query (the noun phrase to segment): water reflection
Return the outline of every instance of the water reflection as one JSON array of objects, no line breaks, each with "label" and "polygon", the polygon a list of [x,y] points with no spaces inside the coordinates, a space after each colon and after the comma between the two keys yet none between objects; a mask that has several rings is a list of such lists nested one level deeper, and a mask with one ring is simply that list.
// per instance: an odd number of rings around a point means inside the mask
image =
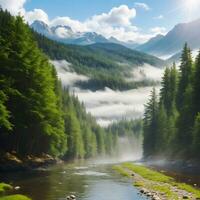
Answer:
[{"label": "water reflection", "polygon": [[112,171],[111,166],[107,165],[73,165],[65,165],[53,167],[46,171],[39,171],[18,173],[14,173],[0,174],[0,180],[12,183],[21,187],[20,193],[30,196],[34,200],[63,200],[67,195],[71,194],[75,194],[79,200],[120,200],[124,199],[129,200],[135,199],[136,200],[141,200],[146,199],[138,194],[138,190],[133,187],[131,181],[123,178],[116,173]]}]

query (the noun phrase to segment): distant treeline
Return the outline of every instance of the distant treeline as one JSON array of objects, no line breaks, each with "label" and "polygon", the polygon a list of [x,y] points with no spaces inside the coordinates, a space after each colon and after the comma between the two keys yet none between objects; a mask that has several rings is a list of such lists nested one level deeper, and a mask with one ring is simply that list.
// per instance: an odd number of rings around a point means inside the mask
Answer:
[{"label": "distant treeline", "polygon": [[38,156],[44,153],[69,159],[80,158],[87,158],[99,155],[110,154],[115,147],[117,136],[113,134],[107,134],[104,129],[99,126],[91,115],[87,114],[85,108],[74,95],[70,95],[67,89],[62,88],[53,65],[50,64],[46,55],[39,49],[37,44],[28,25],[24,23],[23,19],[19,16],[15,17],[11,16],[9,12],[0,9],[0,153],[15,151],[19,156],[34,155]]},{"label": "distant treeline", "polygon": [[175,63],[172,68],[166,68],[162,81],[159,99],[157,96],[154,88],[150,98],[146,106],[144,121],[144,157],[155,156],[167,156],[172,158],[195,159],[200,159],[199,155],[200,143],[200,52],[194,63],[192,59],[191,51],[186,44],[184,47],[181,58],[181,63],[179,67],[179,72],[176,68]]}]

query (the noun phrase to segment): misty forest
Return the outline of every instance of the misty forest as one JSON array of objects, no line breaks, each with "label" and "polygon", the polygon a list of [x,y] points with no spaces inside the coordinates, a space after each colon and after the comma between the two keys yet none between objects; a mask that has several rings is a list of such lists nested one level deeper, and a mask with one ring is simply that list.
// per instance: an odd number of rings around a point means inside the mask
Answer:
[{"label": "misty forest", "polygon": [[[0,0],[0,200],[133,200],[168,200],[188,199],[195,200],[200,198],[200,158],[199,154],[200,144],[200,29],[200,20],[190,20],[186,23],[176,24],[173,29],[160,33],[164,29],[152,29],[152,36],[137,32],[130,19],[134,18],[137,9],[141,9],[151,13],[151,8],[145,3],[135,2],[135,7],[131,9],[125,5],[112,8],[110,12],[88,18],[85,22],[74,21],[68,17],[57,17],[51,20],[43,10],[39,9],[28,11],[23,6],[26,1],[20,2],[20,8],[16,8],[19,2]],[[192,0],[190,4],[186,3],[185,7],[190,5],[194,13],[195,6],[200,8],[200,4],[196,0]],[[105,27],[114,32],[108,37],[104,31]],[[129,35],[137,38],[132,40],[126,39]],[[163,20],[163,16],[159,15],[155,20]],[[126,12],[130,12],[129,16],[123,16]],[[138,41],[142,38],[148,37],[142,42]],[[101,24],[103,29],[97,29]],[[75,26],[81,29],[76,31]],[[118,21],[116,25],[113,20]]]}]

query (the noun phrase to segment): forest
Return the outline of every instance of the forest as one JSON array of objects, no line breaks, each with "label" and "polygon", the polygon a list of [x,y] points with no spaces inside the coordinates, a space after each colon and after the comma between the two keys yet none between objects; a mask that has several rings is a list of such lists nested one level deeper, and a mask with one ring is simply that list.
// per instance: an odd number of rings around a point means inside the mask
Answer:
[{"label": "forest", "polygon": [[117,135],[113,134],[107,134],[105,130],[98,125],[93,117],[87,113],[82,103],[80,103],[76,96],[69,93],[68,89],[62,87],[53,65],[51,65],[48,58],[38,47],[31,30],[28,25],[24,23],[23,19],[19,16],[15,17],[11,16],[9,12],[0,9],[0,101],[0,153],[11,152],[15,152],[21,156],[33,155],[38,156],[42,154],[46,154],[67,159],[84,158],[88,158],[100,155],[110,154],[116,143]]},{"label": "forest", "polygon": [[134,89],[143,86],[150,86],[158,84],[156,81],[151,80],[131,81],[127,81],[128,78],[130,78],[131,72],[135,67],[140,66],[144,64],[149,64],[158,68],[164,66],[165,62],[162,60],[153,56],[140,52],[133,50],[127,48],[117,44],[107,43],[109,44],[96,44],[85,46],[68,45],[57,42],[49,39],[44,36],[37,33],[33,31],[33,35],[38,43],[40,49],[42,49],[45,54],[48,55],[51,60],[66,60],[73,65],[71,65],[71,69],[79,74],[87,75],[90,79],[86,82],[78,81],[76,86],[86,89],[96,90],[101,89],[108,87],[112,89],[125,90],[130,89]]},{"label": "forest", "polygon": [[181,62],[177,71],[175,64],[170,68],[166,68],[161,85],[160,94],[158,95],[155,88],[153,90],[146,106],[144,118],[144,145],[143,143],[144,151],[144,155],[146,158],[151,157],[162,157],[162,156],[170,158],[190,159],[199,160],[200,136],[200,92],[200,52],[193,62],[191,51],[187,44],[185,44],[181,57]]}]

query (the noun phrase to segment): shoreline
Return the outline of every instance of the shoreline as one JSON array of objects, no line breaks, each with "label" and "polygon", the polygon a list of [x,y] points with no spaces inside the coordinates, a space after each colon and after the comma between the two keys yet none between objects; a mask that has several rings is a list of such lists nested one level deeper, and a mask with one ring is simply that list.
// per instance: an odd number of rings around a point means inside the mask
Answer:
[{"label": "shoreline", "polygon": [[1,154],[0,161],[0,173],[7,172],[25,171],[37,169],[41,167],[41,168],[45,168],[53,165],[63,163],[63,161],[57,158],[55,158],[47,154],[42,154],[41,156],[37,156],[29,155],[22,157],[18,156],[15,152],[10,153],[8,152],[4,154]]},{"label": "shoreline", "polygon": [[153,200],[169,200],[188,199],[195,200],[200,199],[200,190],[196,187],[183,183],[176,182],[173,178],[162,173],[145,166],[131,163],[122,163],[124,164],[117,165],[112,168],[120,174],[129,178],[133,181],[133,185],[137,188],[138,188],[141,195],[144,195],[148,197]]}]

